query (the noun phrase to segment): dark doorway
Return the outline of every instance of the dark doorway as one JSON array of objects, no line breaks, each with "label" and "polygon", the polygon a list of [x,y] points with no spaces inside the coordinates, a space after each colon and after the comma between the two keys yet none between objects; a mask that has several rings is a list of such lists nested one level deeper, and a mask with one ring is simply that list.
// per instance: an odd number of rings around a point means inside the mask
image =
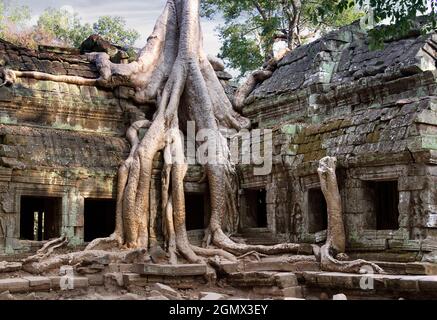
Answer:
[{"label": "dark doorway", "polygon": [[376,182],[370,182],[370,187],[372,192],[374,204],[374,209],[376,221],[376,230],[395,230],[399,229],[399,211],[398,207],[399,203],[399,198],[398,185],[397,181],[380,181]]},{"label": "dark doorway", "polygon": [[115,230],[116,208],[116,200],[110,199],[85,199],[84,214],[84,242],[90,242],[94,240],[94,239],[107,237],[111,235]]},{"label": "dark doorway", "polygon": [[40,241],[44,241],[59,237],[60,235],[62,216],[61,210],[62,206],[62,198],[48,197],[22,196],[20,204],[20,238],[23,240]]},{"label": "dark doorway", "polygon": [[268,228],[267,213],[267,206],[266,202],[267,194],[265,189],[244,189],[247,212],[246,222],[244,227],[255,228]]},{"label": "dark doorway", "polygon": [[308,214],[309,224],[309,233],[315,233],[327,230],[328,224],[327,207],[326,200],[323,193],[321,189],[310,189],[308,192],[308,205],[309,211],[308,209],[309,216]]},{"label": "dark doorway", "polygon": [[187,231],[200,230],[205,228],[205,217],[206,213],[205,208],[205,195],[200,193],[185,193],[186,211],[186,225]]}]

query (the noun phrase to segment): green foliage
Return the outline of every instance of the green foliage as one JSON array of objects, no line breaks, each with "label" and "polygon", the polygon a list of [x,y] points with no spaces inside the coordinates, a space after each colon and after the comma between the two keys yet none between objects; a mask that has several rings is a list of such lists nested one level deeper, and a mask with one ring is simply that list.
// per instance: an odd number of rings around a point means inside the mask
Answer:
[{"label": "green foliage", "polygon": [[78,47],[88,37],[93,34],[98,34],[110,42],[120,46],[133,46],[140,36],[136,30],[128,29],[126,25],[126,21],[121,17],[103,16],[99,18],[97,22],[92,25],[88,24],[83,24],[79,16],[75,13],[73,14],[65,10],[49,8],[45,10],[38,20],[38,27],[42,32],[51,33],[61,42],[71,46]]},{"label": "green foliage", "polygon": [[[217,17],[220,13],[224,19],[224,24],[217,29],[223,44],[221,48],[220,56],[226,61],[228,66],[240,71],[240,76],[244,76],[248,72],[259,67],[271,57],[274,38],[279,33],[287,36],[290,49],[308,40],[303,36],[303,31],[310,35],[317,31],[328,31],[343,25],[349,24],[363,15],[353,7],[349,7],[340,12],[332,9],[323,21],[318,21],[314,18],[319,12],[319,7],[323,7],[325,0],[303,0],[299,1],[287,0],[202,0],[201,7],[203,16],[209,18]],[[302,3],[300,8],[294,7],[296,1]],[[294,18],[296,18],[296,26],[293,27]]]},{"label": "green foliage", "polygon": [[[220,55],[227,61],[228,66],[239,70],[242,75],[260,66],[270,56],[274,35],[279,32],[287,34],[290,49],[296,47],[294,41],[299,40],[297,46],[309,40],[303,37],[304,32],[311,35],[316,31],[323,33],[348,24],[360,19],[363,26],[366,19],[370,37],[370,44],[372,48],[380,48],[386,39],[404,35],[410,33],[417,16],[424,15],[420,28],[424,33],[436,28],[437,6],[437,0],[273,0],[202,0],[202,15],[208,18],[216,17],[220,14],[224,19],[224,23],[218,30],[223,44]],[[291,31],[290,25],[297,13],[299,22],[293,38]],[[296,10],[295,4],[301,3],[300,10]],[[390,25],[378,26],[381,22],[390,23]]]},{"label": "green foliage", "polygon": [[13,2],[9,1],[0,0],[0,37],[5,37],[7,32],[9,28],[14,27],[22,27],[25,23],[27,21],[31,18],[31,13],[29,7],[25,6],[16,6]]},{"label": "green foliage", "polygon": [[[321,8],[318,14],[321,19],[325,18],[327,13],[334,11],[340,14],[345,11],[348,7],[355,5],[360,7],[366,14],[366,22],[369,30],[370,40],[370,46],[375,49],[381,48],[386,40],[395,37],[401,37],[406,35],[413,29],[420,29],[424,34],[436,28],[437,24],[437,1],[433,0],[359,0],[352,1],[350,0],[327,0]],[[418,25],[416,17],[422,16],[420,25]],[[377,26],[382,23],[385,24]]]},{"label": "green foliage", "polygon": [[128,47],[133,46],[138,39],[139,39],[140,35],[136,30],[127,28],[125,19],[121,17],[102,16],[98,20],[93,26],[93,32],[100,35],[110,42],[124,47]]},{"label": "green foliage", "polygon": [[49,8],[41,14],[37,23],[37,27],[41,33],[42,32],[49,34],[51,33],[55,38],[63,44],[76,47],[79,47],[84,40],[93,33],[92,27],[88,24],[82,24],[82,21],[76,13],[73,14],[66,10]]}]

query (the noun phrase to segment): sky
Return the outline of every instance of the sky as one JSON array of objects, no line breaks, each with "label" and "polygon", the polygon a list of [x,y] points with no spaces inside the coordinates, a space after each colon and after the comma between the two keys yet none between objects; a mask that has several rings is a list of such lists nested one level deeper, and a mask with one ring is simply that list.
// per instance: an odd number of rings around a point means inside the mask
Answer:
[{"label": "sky", "polygon": [[[31,9],[33,17],[31,23],[37,22],[37,18],[47,7],[58,8],[63,8],[73,12],[77,12],[84,22],[94,23],[101,15],[121,16],[126,19],[128,27],[136,29],[141,34],[141,38],[135,45],[140,48],[144,46],[148,37],[152,31],[156,20],[159,16],[164,8],[166,0],[91,0],[46,0],[42,1],[28,0],[17,0],[13,3],[27,6]],[[214,29],[219,25],[220,21],[218,18],[213,21],[202,19],[202,25],[204,36],[204,44],[205,50],[208,54],[215,55],[219,54],[220,42],[217,33]]]}]

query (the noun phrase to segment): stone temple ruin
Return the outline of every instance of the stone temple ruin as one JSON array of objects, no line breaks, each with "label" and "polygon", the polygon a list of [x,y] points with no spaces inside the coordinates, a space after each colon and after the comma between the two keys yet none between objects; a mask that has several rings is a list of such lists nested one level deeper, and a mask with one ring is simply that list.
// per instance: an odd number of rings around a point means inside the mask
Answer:
[{"label": "stone temple ruin", "polygon": [[[306,298],[319,297],[322,292],[330,294],[343,293],[356,297],[437,297],[437,208],[437,34],[420,35],[412,33],[409,37],[388,42],[383,50],[371,51],[365,34],[354,26],[349,26],[295,50],[282,59],[272,77],[256,87],[246,100],[243,115],[251,119],[253,128],[273,129],[273,169],[270,175],[255,176],[250,165],[240,165],[239,202],[240,206],[239,237],[252,244],[273,244],[283,242],[318,244],[326,241],[327,209],[317,173],[318,161],[325,156],[335,156],[338,161],[338,175],[347,235],[347,252],[352,257],[377,262],[389,275],[368,276],[374,286],[362,288],[362,275],[333,274],[320,271],[316,260],[293,262],[293,256],[263,258],[259,261],[223,264],[216,280],[224,282],[241,295]],[[14,261],[34,253],[48,240],[67,234],[73,247],[79,248],[96,238],[108,236],[114,231],[117,169],[129,152],[129,145],[124,136],[129,120],[138,109],[152,117],[154,105],[137,105],[129,99],[131,89],[122,86],[113,90],[96,86],[82,86],[42,80],[19,78],[14,85],[0,87],[0,261]],[[102,261],[101,265],[74,271],[76,288],[99,287],[109,283],[121,287],[152,285],[157,282],[187,290],[205,282],[206,266],[114,265]],[[78,52],[45,47],[36,52],[0,41],[2,63],[15,70],[98,78],[97,68]],[[209,212],[207,184],[201,182],[202,168],[190,166],[185,185],[187,204],[187,227],[192,243],[201,243]],[[0,292],[21,293],[36,291],[58,290],[59,275],[36,278],[23,276],[11,281],[6,275],[18,271],[6,262],[0,265]],[[163,161],[157,157],[152,206],[160,216],[160,169]],[[176,298],[182,295],[164,285],[157,285],[161,295]],[[230,75],[220,69],[216,73],[231,94]],[[159,236],[161,226],[154,226]]]}]

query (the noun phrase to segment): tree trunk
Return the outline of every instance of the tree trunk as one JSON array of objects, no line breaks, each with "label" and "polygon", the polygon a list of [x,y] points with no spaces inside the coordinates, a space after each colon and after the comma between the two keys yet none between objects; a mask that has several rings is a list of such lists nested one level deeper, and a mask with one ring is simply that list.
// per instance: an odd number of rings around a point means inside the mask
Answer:
[{"label": "tree trunk", "polygon": [[321,266],[323,270],[336,272],[357,273],[365,273],[369,272],[380,273],[384,271],[378,266],[372,263],[363,260],[349,261],[342,261],[348,259],[345,253],[346,247],[346,239],[341,199],[336,174],[336,169],[337,159],[333,157],[326,157],[319,161],[318,172],[321,184],[322,191],[325,197],[327,205],[328,223],[327,242],[321,249]]},{"label": "tree trunk", "polygon": [[[127,138],[131,145],[130,156],[120,167],[118,178],[116,228],[111,238],[93,240],[86,251],[52,258],[38,256],[27,261],[25,267],[36,272],[67,263],[76,263],[82,259],[102,255],[101,249],[113,249],[117,247],[130,250],[110,254],[111,259],[125,259],[134,255],[137,259],[143,259],[146,251],[157,245],[155,232],[156,214],[152,213],[150,200],[153,177],[153,162],[158,152],[164,151],[164,168],[160,178],[162,182],[162,206],[163,230],[169,263],[176,264],[180,256],[190,263],[199,263],[204,261],[201,257],[219,256],[226,260],[236,261],[235,255],[243,255],[255,252],[262,254],[275,254],[290,253],[311,255],[313,251],[311,245],[286,243],[270,246],[237,244],[225,234],[225,221],[229,221],[238,214],[235,188],[232,179],[235,169],[228,159],[230,151],[220,129],[241,129],[250,127],[250,122],[235,111],[203,50],[199,18],[199,0],[169,0],[138,60],[128,65],[120,65],[111,63],[107,54],[90,54],[88,58],[96,63],[101,75],[96,81],[101,85],[128,85],[136,90],[135,101],[156,101],[157,109],[152,121],[147,121],[143,115],[134,120],[127,132]],[[207,129],[213,135],[212,140],[217,142],[217,162],[209,162],[203,167],[208,180],[212,211],[206,246],[211,242],[215,247],[197,248],[190,245],[185,224],[186,212],[184,190],[184,181],[188,166],[185,157],[179,129],[183,127],[180,121],[195,120],[197,130]],[[344,252],[345,239],[340,197],[336,180],[334,159],[323,159],[319,173],[329,209],[329,228],[327,245],[322,249],[322,267],[328,270],[359,271],[359,267],[370,264],[364,262],[341,262],[331,257],[331,252],[338,253]],[[59,76],[16,72],[12,76],[41,78],[64,82],[81,83],[82,79]],[[280,59],[274,58],[260,74],[270,75]],[[247,87],[253,88],[253,82],[239,92],[244,96],[248,94]],[[144,139],[139,138],[139,129],[147,129]],[[65,242],[58,240],[52,246],[57,246]],[[46,248],[45,252],[52,253],[51,248]]]}]

